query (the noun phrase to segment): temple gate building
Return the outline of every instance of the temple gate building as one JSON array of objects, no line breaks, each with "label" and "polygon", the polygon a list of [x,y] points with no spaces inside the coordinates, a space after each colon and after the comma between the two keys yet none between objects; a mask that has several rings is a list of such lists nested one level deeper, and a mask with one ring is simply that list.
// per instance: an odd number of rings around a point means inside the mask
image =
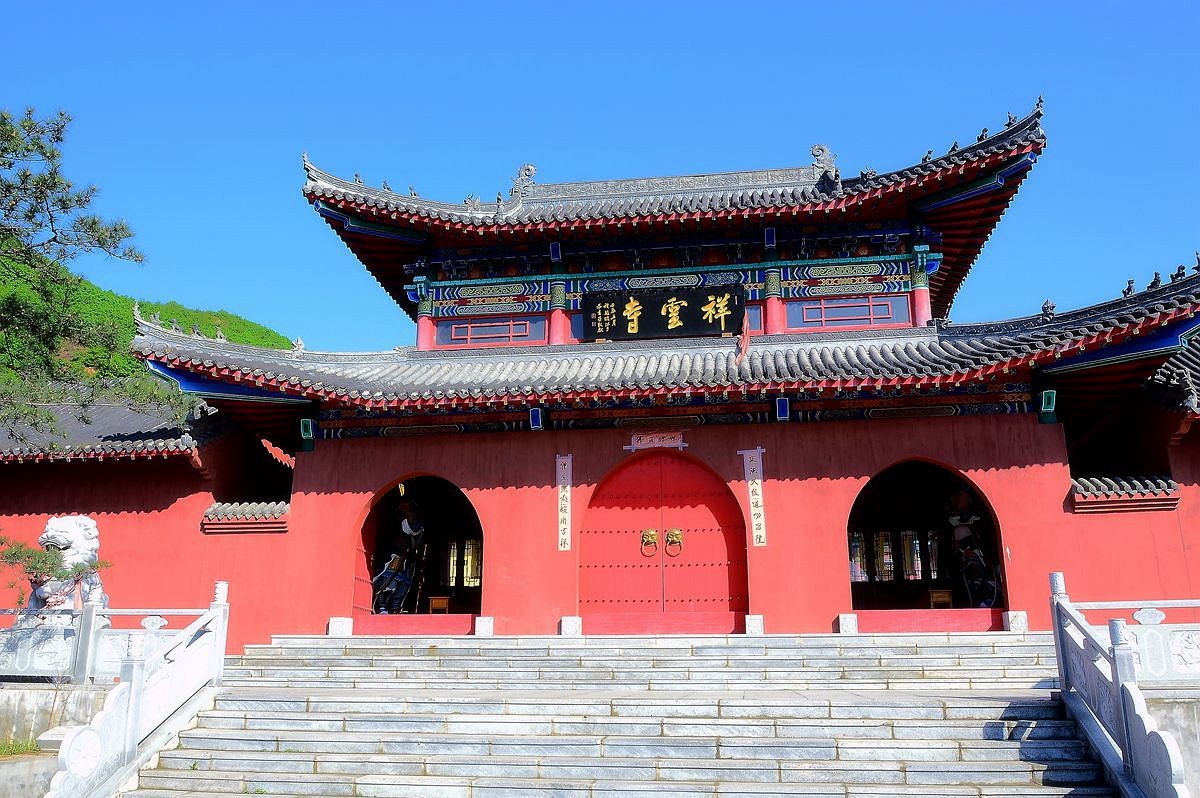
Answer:
[{"label": "temple gate building", "polygon": [[0,441],[0,529],[32,541],[52,513],[87,513],[101,525],[108,591],[122,605],[196,604],[217,578],[228,580],[236,604],[231,647],[279,633],[321,632],[330,617],[352,616],[356,633],[471,633],[482,616],[497,634],[552,634],[578,617],[584,633],[743,632],[749,615],[769,633],[835,631],[853,617],[859,631],[1001,630],[1008,612],[1024,612],[1035,629],[1048,626],[1046,574],[1064,570],[1077,596],[1184,598],[1200,589],[1196,419],[1200,351],[1193,347],[1200,281],[1180,268],[1098,306],[979,324],[948,321],[955,293],[1045,146],[1040,102],[1031,114],[901,170],[843,175],[828,147],[814,146],[807,167],[717,174],[553,184],[526,164],[496,201],[439,202],[328,175],[305,160],[304,199],[417,325],[416,345],[379,353],[276,351],[202,338],[139,317],[135,351],[154,370],[202,402],[185,429],[121,409],[106,409],[59,448]]}]

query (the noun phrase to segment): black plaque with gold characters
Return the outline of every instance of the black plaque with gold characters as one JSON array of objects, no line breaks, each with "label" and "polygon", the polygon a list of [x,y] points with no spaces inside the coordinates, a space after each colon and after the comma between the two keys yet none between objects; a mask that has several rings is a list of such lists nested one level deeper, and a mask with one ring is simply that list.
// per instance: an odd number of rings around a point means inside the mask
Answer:
[{"label": "black plaque with gold characters", "polygon": [[654,289],[584,293],[581,300],[584,322],[584,339],[589,340],[618,340],[735,335],[741,331],[744,313],[744,288],[739,285],[704,288]]}]

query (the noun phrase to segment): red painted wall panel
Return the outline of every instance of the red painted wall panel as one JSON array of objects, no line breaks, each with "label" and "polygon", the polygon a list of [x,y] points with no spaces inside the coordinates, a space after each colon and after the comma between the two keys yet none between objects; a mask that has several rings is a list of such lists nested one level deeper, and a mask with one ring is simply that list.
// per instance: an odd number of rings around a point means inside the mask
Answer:
[{"label": "red painted wall panel", "polygon": [[[574,453],[573,525],[578,531],[595,485],[627,456],[628,429],[317,441],[316,451],[297,455],[289,530],[284,534],[201,535],[199,518],[212,499],[207,481],[183,461],[0,465],[0,531],[33,542],[50,514],[91,513],[101,525],[103,557],[116,563],[104,576],[115,606],[204,606],[216,579],[231,581],[232,616],[231,651],[278,633],[320,633],[329,617],[352,613],[355,573],[360,570],[361,528],[375,496],[409,475],[434,474],[459,485],[480,515],[484,534],[483,614],[494,616],[496,634],[556,632],[559,617],[578,614],[578,535],[570,552],[557,551],[553,476],[555,454]],[[1064,569],[1074,599],[1175,598],[1199,596],[1200,465],[1195,438],[1172,450],[1173,475],[1182,485],[1178,511],[1077,515],[1069,512],[1069,478],[1061,429],[1028,415],[707,427],[684,431],[687,451],[726,481],[745,513],[747,500],[739,450],[763,446],[768,546],[747,548],[751,614],[764,614],[767,632],[830,632],[838,613],[851,611],[846,524],[855,497],[870,477],[904,458],[923,458],[958,470],[979,489],[997,514],[1010,608],[1027,610],[1034,628],[1047,626],[1047,572]]]}]

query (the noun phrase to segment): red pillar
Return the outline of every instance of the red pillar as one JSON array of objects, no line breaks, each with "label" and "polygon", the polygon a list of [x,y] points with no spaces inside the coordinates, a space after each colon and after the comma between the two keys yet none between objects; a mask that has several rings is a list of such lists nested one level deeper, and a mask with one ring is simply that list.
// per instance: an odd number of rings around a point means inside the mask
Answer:
[{"label": "red pillar", "polygon": [[769,334],[779,334],[786,332],[786,307],[782,298],[768,296],[764,304],[764,333]]},{"label": "red pillar", "polygon": [[553,345],[572,343],[570,318],[567,312],[562,309],[552,309],[549,320],[549,333],[548,344]]},{"label": "red pillar", "polygon": [[570,319],[568,308],[567,283],[563,280],[555,280],[550,284],[551,295],[548,342],[551,346],[572,343]]},{"label": "red pillar", "polygon": [[419,351],[429,350],[434,348],[435,340],[435,325],[431,316],[425,315],[419,315],[417,319],[417,339],[416,346]]},{"label": "red pillar", "polygon": [[779,334],[785,332],[787,327],[785,303],[782,298],[782,271],[778,268],[768,268],[765,274],[764,294],[763,329],[766,334]]},{"label": "red pillar", "polygon": [[932,317],[929,290],[927,286],[923,287],[914,287],[911,294],[911,308],[913,325],[917,327],[925,327]]}]

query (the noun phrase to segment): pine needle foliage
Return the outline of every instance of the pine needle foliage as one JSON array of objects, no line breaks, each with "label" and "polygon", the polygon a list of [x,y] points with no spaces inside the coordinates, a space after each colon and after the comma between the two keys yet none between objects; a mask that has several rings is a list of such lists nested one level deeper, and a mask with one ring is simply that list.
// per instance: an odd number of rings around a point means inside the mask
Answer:
[{"label": "pine needle foliage", "polygon": [[[88,210],[98,190],[93,186],[80,187],[62,173],[62,148],[71,119],[63,111],[43,118],[29,108],[19,116],[0,109],[0,430],[23,442],[31,432],[57,432],[52,406],[70,406],[78,418],[86,422],[88,408],[99,402],[114,402],[141,409],[159,408],[183,421],[188,406],[177,389],[151,376],[128,352],[134,331],[132,299],[103,290],[69,271],[68,265],[81,254],[100,253],[132,263],[143,263],[144,255],[129,243],[134,234],[125,220],[106,220]],[[193,325],[211,336],[219,325],[229,340],[283,348],[288,345],[283,336],[227,313],[195,311],[169,303],[143,305],[146,315],[159,311],[164,319],[176,319],[189,331]]]}]

